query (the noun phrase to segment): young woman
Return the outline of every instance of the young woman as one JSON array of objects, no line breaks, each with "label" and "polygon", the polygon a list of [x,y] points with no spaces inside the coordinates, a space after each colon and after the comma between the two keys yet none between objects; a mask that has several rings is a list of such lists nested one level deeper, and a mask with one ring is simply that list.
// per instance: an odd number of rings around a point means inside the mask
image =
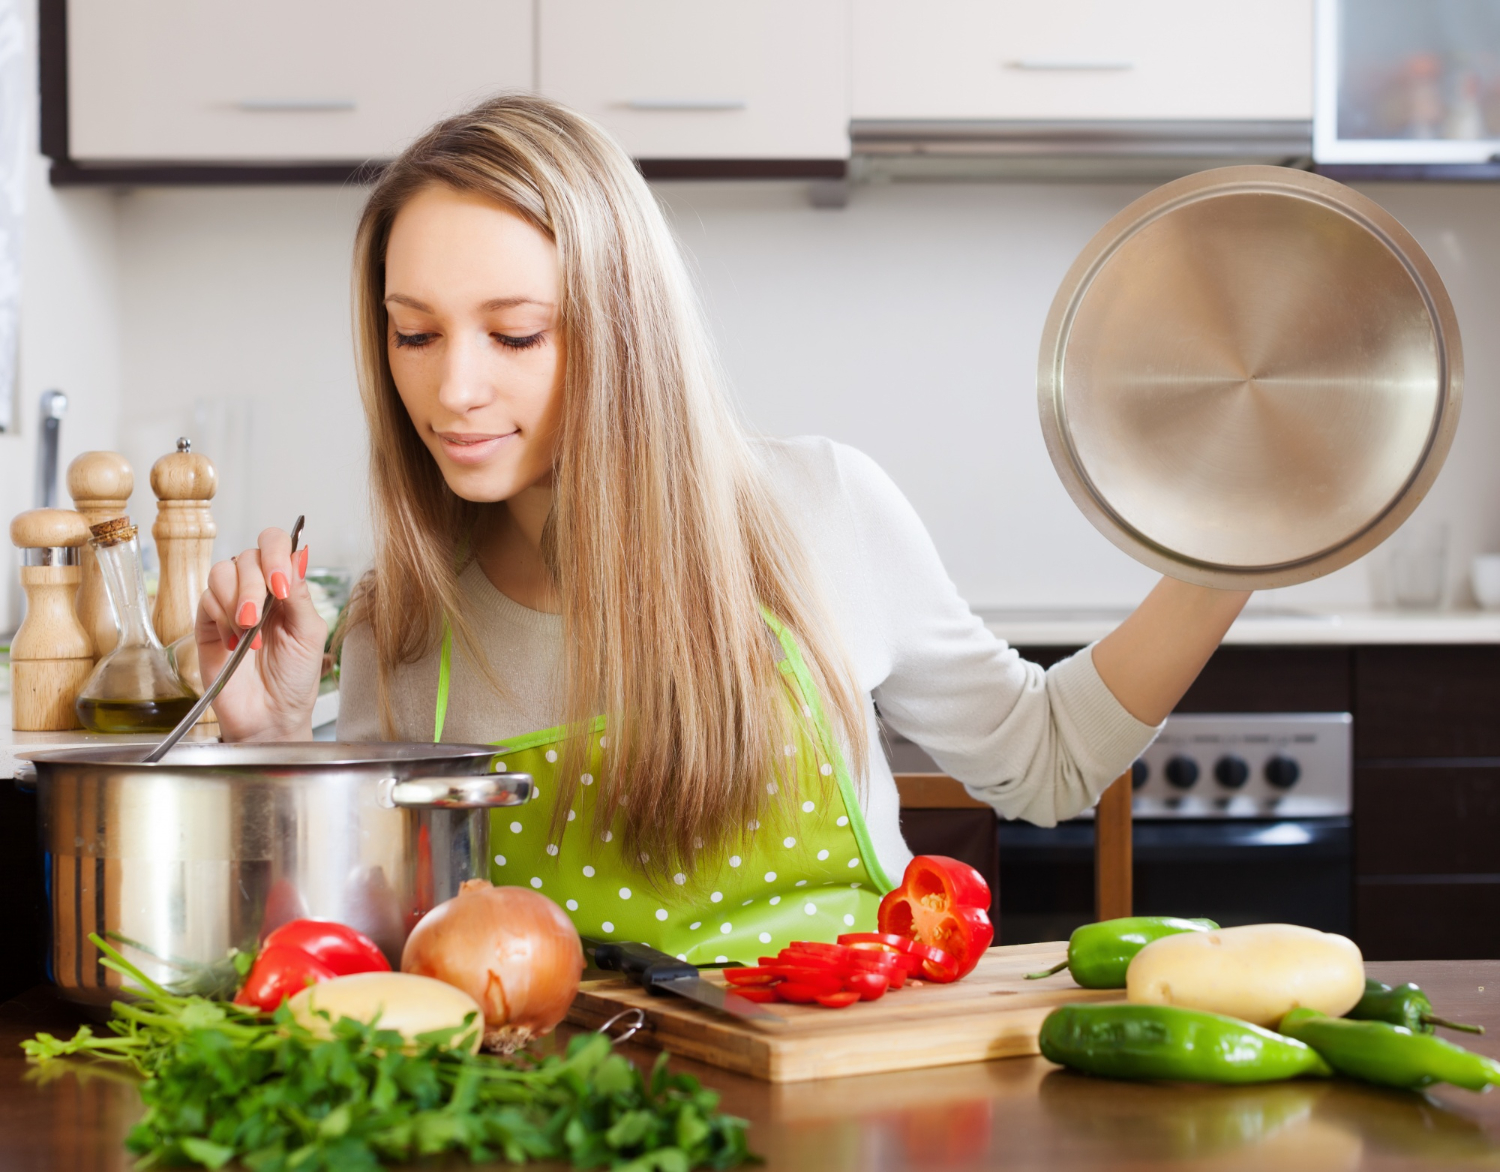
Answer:
[{"label": "young woman", "polygon": [[[363,397],[370,435],[377,555],[347,614],[339,737],[495,743],[506,768],[533,773],[538,799],[493,817],[493,881],[534,886],[566,906],[582,932],[645,941],[696,962],[750,958],[790,941],[873,927],[876,904],[911,858],[899,832],[897,791],[880,747],[874,709],[1003,815],[1049,825],[1087,807],[1140,753],[1220,640],[1247,597],[1164,580],[1108,638],[1044,672],[993,637],[959,597],[918,517],[880,468],[856,451],[823,439],[778,441],[747,437],[730,409],[680,256],[652,194],[620,147],[588,120],[537,97],[502,97],[434,127],[387,169],[371,194],[357,234],[354,293]],[[225,739],[307,739],[325,635],[284,532],[266,530],[257,547],[213,568],[196,627],[205,673],[214,674],[270,590],[281,600],[253,657],[215,703]]]}]

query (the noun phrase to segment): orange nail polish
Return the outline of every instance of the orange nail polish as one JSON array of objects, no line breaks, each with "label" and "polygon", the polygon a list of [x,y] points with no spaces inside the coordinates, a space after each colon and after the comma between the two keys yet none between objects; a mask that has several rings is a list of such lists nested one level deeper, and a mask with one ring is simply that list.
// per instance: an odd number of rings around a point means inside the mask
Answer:
[{"label": "orange nail polish", "polygon": [[310,547],[304,547],[300,552],[298,556],[298,568],[299,578],[305,579],[307,570]]},{"label": "orange nail polish", "polygon": [[243,629],[253,626],[256,620],[257,609],[253,601],[246,601],[242,606],[235,620]]},{"label": "orange nail polish", "polygon": [[270,580],[271,593],[278,599],[285,600],[289,594],[289,585],[286,575],[279,571],[271,573]]},{"label": "orange nail polish", "polygon": [[227,649],[231,652],[235,651],[239,642],[239,637],[232,634],[228,636],[226,643]]},{"label": "orange nail polish", "polygon": [[260,650],[262,645],[263,637],[261,634],[257,634],[254,639],[251,645],[251,650],[256,651]]}]

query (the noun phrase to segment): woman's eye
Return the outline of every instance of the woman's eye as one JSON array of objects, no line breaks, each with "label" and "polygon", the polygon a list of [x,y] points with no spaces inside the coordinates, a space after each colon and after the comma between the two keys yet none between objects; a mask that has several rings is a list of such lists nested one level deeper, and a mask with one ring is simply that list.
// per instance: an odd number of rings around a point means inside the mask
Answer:
[{"label": "woman's eye", "polygon": [[539,345],[543,339],[545,333],[540,331],[531,335],[520,337],[497,333],[492,336],[503,346],[513,349],[527,349]]},{"label": "woman's eye", "polygon": [[419,348],[430,342],[433,336],[431,333],[418,333],[404,334],[398,331],[394,335],[396,348]]}]

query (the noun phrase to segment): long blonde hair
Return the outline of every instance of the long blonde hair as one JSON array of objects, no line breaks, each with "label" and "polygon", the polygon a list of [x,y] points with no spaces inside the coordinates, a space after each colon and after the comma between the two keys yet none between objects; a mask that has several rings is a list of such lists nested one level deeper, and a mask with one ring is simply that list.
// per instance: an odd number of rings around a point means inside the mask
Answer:
[{"label": "long blonde hair", "polygon": [[543,545],[563,612],[563,721],[571,732],[560,770],[559,818],[568,807],[593,740],[583,735],[603,713],[610,729],[599,778],[596,818],[607,828],[619,820],[627,851],[688,869],[742,839],[748,823],[781,813],[766,782],[788,768],[781,749],[802,712],[789,704],[762,606],[794,633],[855,778],[863,777],[867,756],[864,705],[818,593],[811,567],[730,407],[680,253],[649,188],[622,149],[592,122],[548,100],[520,95],[498,97],[433,127],[383,172],[363,211],[355,248],[354,303],[363,401],[370,431],[376,559],[351,608],[351,623],[368,622],[380,668],[379,693],[388,735],[395,736],[388,697],[391,668],[431,653],[447,619],[470,658],[484,664],[462,610],[459,556],[486,505],[461,500],[450,490],[399,400],[388,362],[384,259],[392,223],[405,202],[433,183],[485,197],[526,219],[558,245],[561,289],[559,319],[566,360],[562,420],[553,475],[554,501]]}]

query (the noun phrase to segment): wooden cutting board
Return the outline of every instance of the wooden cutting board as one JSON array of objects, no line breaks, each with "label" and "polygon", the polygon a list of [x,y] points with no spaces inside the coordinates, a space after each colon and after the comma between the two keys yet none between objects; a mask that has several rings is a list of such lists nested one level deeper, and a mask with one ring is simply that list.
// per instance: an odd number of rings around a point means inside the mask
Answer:
[{"label": "wooden cutting board", "polygon": [[[1042,1021],[1055,1006],[1072,1002],[1122,1000],[1122,990],[1081,990],[1065,971],[1042,981],[1026,981],[1025,974],[1049,968],[1066,957],[1065,942],[993,947],[969,976],[952,984],[912,983],[873,1002],[860,1002],[840,1010],[785,1004],[763,1006],[782,1020],[780,1025],[757,1025],[714,1012],[684,998],[670,995],[654,996],[622,978],[583,982],[566,1020],[593,1029],[627,1008],[640,1008],[647,1023],[634,1040],[743,1074],[777,1083],[938,1066],[1038,1053],[1037,1036]],[[722,973],[705,969],[703,978],[723,985]]]}]

